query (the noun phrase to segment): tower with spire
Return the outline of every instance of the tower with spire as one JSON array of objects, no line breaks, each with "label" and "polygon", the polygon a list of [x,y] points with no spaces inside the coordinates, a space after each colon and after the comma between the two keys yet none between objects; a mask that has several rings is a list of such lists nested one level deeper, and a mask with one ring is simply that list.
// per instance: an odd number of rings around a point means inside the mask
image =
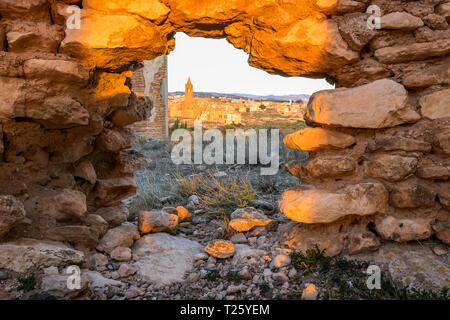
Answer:
[{"label": "tower with spire", "polygon": [[191,81],[191,78],[189,77],[187,82],[185,86],[185,92],[183,116],[191,118],[191,117],[195,117],[194,114],[195,105],[194,100],[194,94],[193,85]]}]

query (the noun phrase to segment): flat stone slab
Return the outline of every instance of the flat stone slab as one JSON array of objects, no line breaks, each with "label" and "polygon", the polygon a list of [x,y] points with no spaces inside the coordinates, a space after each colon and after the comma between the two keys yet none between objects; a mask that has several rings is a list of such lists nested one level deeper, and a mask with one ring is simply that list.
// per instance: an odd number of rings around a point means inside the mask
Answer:
[{"label": "flat stone slab", "polygon": [[185,238],[172,236],[166,233],[157,233],[142,237],[139,241],[136,242],[133,248],[133,253],[134,257],[137,261],[134,265],[138,270],[138,274],[143,280],[151,282],[155,284],[170,284],[176,282],[180,282],[184,280],[185,273],[192,269],[194,261],[194,256],[202,252],[204,248],[198,243]]},{"label": "flat stone slab", "polygon": [[[356,259],[369,261],[380,267],[384,265],[388,271],[389,275],[396,284],[400,286],[409,286],[412,288],[419,288],[423,290],[438,290],[446,286],[450,286],[450,267],[448,257],[443,256],[439,257],[432,252],[432,246],[425,243],[411,243],[403,244],[385,243],[378,251],[365,254],[358,255]],[[387,275],[382,273],[382,277]]]},{"label": "flat stone slab", "polygon": [[85,259],[84,254],[81,252],[68,247],[59,242],[51,241],[43,241],[32,239],[23,239],[12,242],[6,243],[0,245],[0,269],[5,269],[20,273],[25,273],[44,268],[54,266],[59,266],[78,265],[82,264]]},{"label": "flat stone slab", "polygon": [[422,117],[409,105],[408,94],[402,85],[392,80],[382,79],[368,84],[353,88],[348,89],[344,88],[332,90],[326,90],[315,93],[310,99],[307,107],[305,119],[310,122],[336,127],[369,128],[376,129],[390,127],[419,120]]}]

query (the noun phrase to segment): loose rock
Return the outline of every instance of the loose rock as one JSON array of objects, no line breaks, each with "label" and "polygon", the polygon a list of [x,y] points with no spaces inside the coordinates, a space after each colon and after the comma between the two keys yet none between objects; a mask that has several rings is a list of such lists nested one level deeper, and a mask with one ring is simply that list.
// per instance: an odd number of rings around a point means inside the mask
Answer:
[{"label": "loose rock", "polygon": [[235,230],[239,232],[245,232],[250,230],[254,227],[259,226],[265,226],[272,222],[272,220],[267,218],[261,210],[256,209],[252,207],[245,208],[241,208],[234,211],[231,215],[231,220],[228,225]]},{"label": "loose rock", "polygon": [[215,240],[211,242],[205,247],[205,251],[212,256],[216,258],[225,259],[233,256],[235,252],[235,246],[232,242],[223,240]]},{"label": "loose rock", "polygon": [[315,285],[314,284],[310,284],[308,287],[303,290],[302,295],[302,299],[305,300],[317,300],[318,294],[318,292]]}]

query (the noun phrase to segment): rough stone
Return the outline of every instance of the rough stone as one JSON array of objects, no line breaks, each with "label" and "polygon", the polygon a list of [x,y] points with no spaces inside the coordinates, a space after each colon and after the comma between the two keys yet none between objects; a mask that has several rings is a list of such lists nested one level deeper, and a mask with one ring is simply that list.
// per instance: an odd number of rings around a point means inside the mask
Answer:
[{"label": "rough stone", "polygon": [[436,255],[441,256],[446,255],[448,253],[448,249],[446,247],[442,246],[435,246],[431,248]]},{"label": "rough stone", "polygon": [[291,259],[289,256],[282,254],[278,254],[271,262],[271,267],[278,268],[282,268],[287,266],[290,265],[291,261]]},{"label": "rough stone", "polygon": [[341,14],[353,12],[359,12],[363,11],[365,7],[364,3],[356,1],[348,0],[318,0],[315,4],[321,11],[327,14],[335,14],[339,13]]},{"label": "rough stone", "polygon": [[81,162],[75,167],[74,172],[74,177],[78,177],[90,182],[90,183],[94,185],[95,184],[97,180],[97,176],[94,168],[91,162],[86,160]]},{"label": "rough stone", "polygon": [[82,83],[86,82],[89,78],[89,74],[82,64],[78,63],[74,61],[56,60],[31,59],[24,62],[24,74],[27,80],[28,79],[44,78],[53,79],[56,81],[66,81],[69,83],[73,82],[76,83]]},{"label": "rough stone", "polygon": [[401,287],[407,286],[424,290],[439,290],[448,285],[448,281],[450,274],[450,268],[444,263],[435,258],[428,248],[424,248],[421,250],[407,250],[402,254],[391,259],[388,266],[389,272],[394,282]]},{"label": "rough stone", "polygon": [[114,296],[113,295],[122,291],[125,286],[125,284],[119,281],[111,279],[105,278],[101,273],[94,271],[89,271],[83,270],[83,274],[88,278],[91,283],[91,286],[94,291],[99,291],[104,292],[108,295]]},{"label": "rough stone", "polygon": [[414,30],[424,25],[424,23],[421,19],[410,14],[406,12],[395,12],[384,15],[380,18],[381,28],[386,29],[402,30],[409,31]]},{"label": "rough stone", "polygon": [[261,210],[256,209],[252,207],[245,208],[240,208],[234,211],[231,215],[231,220],[228,225],[235,230],[239,232],[245,232],[250,230],[255,227],[260,226],[265,226],[272,222],[272,220],[267,218]]},{"label": "rough stone", "polygon": [[69,97],[63,96],[47,97],[42,104],[37,105],[31,104],[27,104],[22,116],[36,120],[44,125],[45,127],[54,129],[61,128],[68,128],[76,126],[87,126],[89,123],[89,113],[80,103]]},{"label": "rough stone", "polygon": [[226,292],[228,293],[226,294],[235,294],[246,290],[247,288],[247,286],[243,284],[239,285],[235,285],[231,284],[232,285],[229,285]]},{"label": "rough stone", "polygon": [[437,151],[446,154],[450,154],[450,128],[445,128],[447,129],[440,130],[436,133],[434,139],[433,144],[435,148],[435,151],[437,148]]},{"label": "rough stone", "polygon": [[127,12],[138,15],[146,19],[150,20],[154,22],[161,22],[166,18],[169,13],[170,9],[164,4],[157,0],[152,0],[140,2],[139,3],[126,1],[115,0],[111,1],[105,6],[104,2],[100,0],[90,0],[86,2],[86,7],[91,8],[97,10],[107,10],[112,13],[116,13]]},{"label": "rough stone", "polygon": [[276,272],[278,273],[274,273],[273,272],[272,277],[275,281],[286,282],[289,280],[288,276],[283,272]]},{"label": "rough stone", "polygon": [[90,286],[90,282],[88,277],[83,274],[80,277],[79,288],[68,289],[68,283],[70,274],[66,275],[52,274],[50,275],[44,275],[41,279],[41,285],[40,290],[55,297],[59,300],[79,299],[82,296],[89,296]]},{"label": "rough stone", "polygon": [[237,243],[247,243],[247,239],[245,235],[243,233],[239,233],[234,235],[230,238],[230,241],[236,244]]},{"label": "rough stone", "polygon": [[119,268],[118,271],[119,276],[123,278],[132,276],[132,275],[136,274],[137,270],[135,267],[125,263],[122,263]]},{"label": "rough stone", "polygon": [[450,269],[446,263],[440,260],[442,259],[433,254],[429,247],[417,242],[409,243],[384,243],[379,250],[358,256],[354,257],[358,259],[369,261],[378,266],[387,265],[388,269],[389,275],[398,287],[403,287],[407,286],[413,288],[424,290],[441,290],[444,286],[448,286],[448,281],[450,274]]},{"label": "rough stone", "polygon": [[381,183],[362,183],[354,185],[350,185],[344,188],[334,192],[316,189],[304,190],[299,189],[286,191],[282,196],[280,203],[280,209],[286,216],[295,221],[305,223],[329,223],[347,215],[358,215],[363,216],[378,213],[384,213],[388,199],[388,192]]},{"label": "rough stone", "polygon": [[95,192],[96,204],[100,206],[112,206],[116,204],[122,200],[126,199],[136,194],[137,187],[135,177],[131,176],[132,177],[128,177],[105,179],[99,179],[97,182]]},{"label": "rough stone", "polygon": [[88,267],[97,268],[105,268],[108,263],[108,259],[106,256],[106,255],[99,253],[95,253],[87,259],[87,263]]},{"label": "rough stone", "polygon": [[252,275],[250,271],[249,271],[247,267],[244,267],[240,272],[239,270],[239,275],[243,278],[241,279],[248,280],[252,279]]},{"label": "rough stone", "polygon": [[424,185],[419,184],[415,184],[411,186],[397,187],[391,192],[390,197],[390,204],[398,208],[409,208],[426,207],[430,207],[434,205],[436,197],[436,192],[432,190]]},{"label": "rough stone", "polygon": [[179,221],[182,222],[187,221],[192,216],[187,209],[182,206],[178,206],[176,209]]},{"label": "rough stone", "polygon": [[235,247],[235,252],[232,261],[232,265],[241,266],[247,266],[251,265],[258,264],[261,262],[261,258],[265,255],[265,251],[258,249],[251,248],[250,246],[243,244],[236,244]]},{"label": "rough stone", "polygon": [[5,0],[0,3],[0,12],[4,18],[13,19],[18,19],[26,17],[31,20],[35,19],[37,20],[42,19],[46,19],[48,15],[48,7],[49,5],[47,1],[43,0],[24,1],[24,0]]},{"label": "rough stone", "polygon": [[2,127],[0,124],[0,156],[3,155],[4,150],[3,135]]},{"label": "rough stone", "polygon": [[367,174],[372,177],[384,179],[390,181],[400,181],[404,179],[409,175],[413,174],[417,167],[418,159],[414,157],[405,157],[397,155],[387,154],[377,154],[372,157],[368,163],[366,169]]},{"label": "rough stone", "polygon": [[432,93],[421,98],[420,101],[421,109],[421,113],[424,117],[432,120],[441,118],[450,117],[450,89],[446,89]]},{"label": "rough stone", "polygon": [[286,135],[283,141],[285,145],[289,148],[308,151],[315,151],[323,149],[341,149],[349,147],[355,144],[357,140],[352,136],[341,132],[320,128],[305,128],[292,134]]},{"label": "rough stone", "polygon": [[0,238],[7,234],[12,228],[24,220],[26,216],[26,212],[23,203],[19,201],[19,200],[12,196],[0,196]]},{"label": "rough stone", "polygon": [[450,164],[447,164],[443,163],[443,165],[432,165],[420,166],[417,170],[416,175],[421,178],[425,179],[429,179],[446,180],[450,178]]},{"label": "rough stone", "polygon": [[450,3],[446,2],[439,5],[435,8],[435,13],[444,17],[448,20],[446,21],[450,21]]},{"label": "rough stone", "polygon": [[128,207],[124,205],[119,205],[115,206],[109,207],[104,207],[99,209],[94,213],[104,218],[107,223],[112,227],[120,226],[123,223],[128,220],[127,219],[129,214]]},{"label": "rough stone", "polygon": [[8,273],[4,271],[0,271],[0,281],[7,280],[9,275],[8,274]]},{"label": "rough stone", "polygon": [[440,231],[436,233],[437,238],[447,245],[449,245],[450,247],[450,228],[446,228],[446,229]]},{"label": "rough stone", "polygon": [[[115,0],[109,2],[93,0],[83,2],[81,30],[66,28],[66,21],[71,16],[66,10],[69,4],[80,5],[80,1],[0,0],[0,127],[0,193],[14,195],[24,202],[28,216],[7,233],[8,240],[25,236],[69,241],[84,249],[86,244],[95,242],[110,227],[118,226],[126,220],[128,213],[119,203],[135,194],[137,186],[132,173],[146,165],[145,157],[135,151],[126,150],[134,144],[134,133],[125,126],[154,115],[161,97],[140,97],[131,78],[143,62],[169,53],[175,48],[174,33],[182,31],[191,36],[227,39],[232,45],[249,53],[249,64],[271,73],[286,76],[306,76],[326,79],[338,88],[332,94],[324,103],[326,114],[334,116],[320,128],[304,130],[314,132],[330,130],[316,142],[304,133],[292,140],[313,150],[311,163],[326,163],[315,158],[347,157],[359,162],[352,174],[341,178],[318,181],[318,189],[331,193],[371,178],[366,169],[380,151],[398,156],[418,158],[419,170],[403,176],[404,183],[385,179],[382,183],[403,201],[397,190],[417,182],[437,192],[438,202],[431,209],[387,208],[389,215],[433,219],[445,226],[449,200],[445,190],[450,168],[447,158],[449,148],[445,96],[449,81],[449,58],[448,5],[437,0],[409,1],[375,1],[385,15],[384,26],[398,29],[371,30],[365,27],[367,1],[336,0],[304,1],[212,1],[164,0],[150,0],[145,3]],[[313,240],[334,253],[342,250],[349,232],[365,230],[367,224],[383,218],[378,215],[359,217],[352,214],[326,226],[328,239],[321,239],[306,227],[307,247]],[[197,228],[197,222],[204,222],[204,217],[196,217],[193,226],[183,225],[183,233],[198,236],[208,242],[210,229],[216,228],[214,237],[223,235],[224,226],[208,225],[205,231]],[[273,233],[266,231],[248,234],[250,245],[270,251]],[[118,263],[109,264],[111,275],[118,278]],[[269,252],[263,260],[251,257],[251,263],[268,263]],[[320,176],[325,177],[324,168],[333,164],[329,160],[326,165],[318,165]],[[306,118],[309,125],[322,124],[309,114]],[[159,75],[151,85],[163,90]],[[320,105],[314,112],[322,112],[320,102],[315,96],[310,103]],[[428,109],[423,105],[437,94]],[[99,292],[100,296],[111,298],[110,293]],[[411,30],[421,24],[419,18],[427,25]],[[189,202],[188,209],[195,209],[195,205]],[[132,297],[137,291],[130,287]],[[385,140],[377,139],[386,133]],[[122,294],[113,299],[124,299]],[[212,265],[217,269],[222,263]]]},{"label": "rough stone", "polygon": [[371,232],[367,231],[361,232],[355,232],[349,235],[348,250],[349,255],[355,255],[364,252],[377,250],[380,246],[380,242],[376,236],[376,235]]},{"label": "rough stone", "polygon": [[405,242],[415,240],[420,240],[428,238],[433,234],[432,228],[429,220],[421,218],[397,218],[392,216],[388,216],[381,221],[382,222],[376,224],[376,231],[383,239],[396,241],[399,242]]},{"label": "rough stone", "polygon": [[392,136],[387,135],[385,136],[376,136],[375,140],[368,142],[367,149],[372,152],[379,151],[393,151],[400,150],[409,152],[413,152],[415,151],[427,153],[431,151],[431,144],[427,142],[416,139]]},{"label": "rough stone", "polygon": [[360,128],[371,128],[375,129],[389,127],[405,123],[417,121],[421,117],[409,106],[407,93],[402,85],[391,80],[383,79],[359,87],[348,89],[340,89],[319,91],[310,98],[307,108],[306,115],[306,120],[310,122],[333,126]]},{"label": "rough stone", "polygon": [[63,36],[61,29],[58,25],[52,25],[44,22],[32,23],[23,23],[17,21],[10,29],[6,36],[6,40],[8,43],[8,52],[22,53],[27,52],[49,52],[56,53],[59,44],[62,40]]},{"label": "rough stone", "polygon": [[136,226],[129,224],[124,224],[120,226],[110,229],[100,241],[97,247],[98,250],[110,254],[115,248],[120,247],[129,247],[133,246],[134,240],[139,240],[140,236]]},{"label": "rough stone", "polygon": [[375,36],[377,31],[367,27],[367,21],[370,14],[358,13],[352,13],[344,16],[339,24],[339,30],[343,38],[349,45],[352,50],[359,51]]},{"label": "rough stone", "polygon": [[80,191],[69,189],[62,189],[47,197],[42,197],[42,199],[38,199],[42,211],[60,221],[69,220],[75,218],[80,218],[87,213],[86,195]]},{"label": "rough stone", "polygon": [[83,263],[85,258],[83,253],[72,249],[58,242],[50,241],[42,241],[31,239],[21,239],[16,241],[0,244],[0,269],[4,269],[23,274],[52,266],[56,266],[79,265]]},{"label": "rough stone", "polygon": [[304,163],[300,164],[298,169],[294,169],[294,172],[298,172],[297,178],[298,177],[307,182],[316,179],[333,178],[345,176],[351,174],[355,171],[357,165],[355,160],[350,157],[332,156],[321,156],[308,160]]},{"label": "rough stone", "polygon": [[310,284],[303,290],[302,295],[302,300],[317,300],[318,294],[318,292],[315,285],[314,284]]},{"label": "rough stone", "polygon": [[135,265],[138,269],[138,273],[144,280],[159,284],[168,284],[183,281],[186,273],[192,270],[194,261],[194,257],[202,252],[202,246],[196,242],[180,237],[176,237],[163,233],[158,233],[145,236],[135,243],[133,250],[133,255],[137,261]]},{"label": "rough stone", "polygon": [[446,182],[442,182],[437,184],[437,194],[439,201],[439,203],[443,206],[447,208],[450,208],[450,183]]},{"label": "rough stone", "polygon": [[176,229],[178,225],[179,217],[173,214],[169,214],[164,211],[145,211],[140,213],[138,217],[138,221],[139,231],[143,234],[151,233],[155,233],[163,231],[168,231]]},{"label": "rough stone", "polygon": [[132,257],[132,252],[130,248],[126,247],[118,247],[113,250],[112,250],[110,254],[113,259],[117,261],[123,262],[130,261]]},{"label": "rough stone", "polygon": [[45,234],[47,239],[59,241],[68,242],[79,244],[84,244],[90,246],[97,244],[99,240],[104,233],[108,225],[104,220],[104,225],[99,228],[83,225],[65,225],[52,228],[48,229]]},{"label": "rough stone", "polygon": [[205,251],[210,255],[216,258],[225,259],[231,257],[235,254],[235,244],[229,241],[223,240],[215,240],[211,242],[205,247]]},{"label": "rough stone", "polygon": [[101,150],[113,152],[118,152],[122,150],[130,148],[134,145],[135,141],[134,135],[130,131],[123,128],[115,128],[113,129],[105,129],[100,136],[96,140],[97,145]]},{"label": "rough stone", "polygon": [[445,30],[448,28],[448,24],[445,17],[442,16],[437,14],[432,13],[424,17],[423,18],[423,22],[429,27],[433,29],[441,30]]},{"label": "rough stone", "polygon": [[295,250],[306,254],[308,250],[314,249],[316,244],[320,250],[325,250],[324,255],[332,257],[340,254],[344,249],[345,234],[339,232],[339,226],[332,224],[313,224],[309,225],[305,224],[295,224],[287,226],[286,230],[282,231],[282,237],[286,246],[293,250]]},{"label": "rough stone", "polygon": [[445,39],[432,42],[416,43],[408,45],[391,47],[382,48],[375,51],[375,56],[381,63],[388,64],[399,63],[426,59],[426,58],[443,56],[447,55],[450,51],[450,39]]},{"label": "rough stone", "polygon": [[0,77],[0,104],[3,106],[0,110],[0,120],[4,119],[13,118],[18,113],[25,108],[25,96],[23,95],[23,91],[26,85],[25,80],[16,78]]}]

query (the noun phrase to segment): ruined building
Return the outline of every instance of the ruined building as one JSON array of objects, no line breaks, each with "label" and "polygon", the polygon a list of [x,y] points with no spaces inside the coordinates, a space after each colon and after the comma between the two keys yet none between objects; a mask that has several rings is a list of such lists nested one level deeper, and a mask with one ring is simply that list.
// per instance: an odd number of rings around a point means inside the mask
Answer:
[{"label": "ruined building", "polygon": [[168,91],[168,73],[167,56],[162,56],[150,61],[144,61],[142,66],[133,72],[131,80],[131,85],[136,95],[142,97],[148,97],[152,101],[153,111],[151,115],[148,119],[134,123],[130,127],[140,136],[145,138],[160,139],[168,139]]},{"label": "ruined building", "polygon": [[[130,247],[139,236],[120,224],[127,220],[128,210],[122,201],[134,195],[137,187],[133,173],[146,165],[146,158],[131,149],[136,135],[129,125],[152,117],[158,126],[165,98],[160,93],[166,84],[164,57],[175,48],[174,32],[184,32],[192,36],[223,38],[249,54],[249,64],[273,74],[292,76],[322,77],[335,84],[337,89],[318,92],[309,101],[305,116],[310,127],[285,138],[288,147],[310,151],[309,161],[289,163],[287,169],[302,180],[302,185],[284,193],[279,207],[288,218],[301,223],[288,233],[287,244],[292,248],[305,249],[316,242],[331,255],[348,252],[354,254],[376,249],[388,242],[393,244],[436,237],[445,244],[450,244],[450,36],[449,32],[450,4],[447,0],[402,1],[398,0],[187,1],[183,0],[150,0],[137,7],[130,1],[82,0],[80,27],[67,26],[67,4],[81,1],[11,0],[0,2],[0,144],[0,267],[25,272],[44,266],[47,260],[32,264],[19,263],[29,247],[38,249],[48,246],[43,240],[53,240],[83,247],[106,249],[97,245],[111,228],[121,228]],[[158,61],[151,68],[149,97],[142,95],[142,86],[133,80],[133,73],[139,73],[139,63],[149,60]],[[365,12],[371,4],[380,8],[380,18]],[[83,253],[72,254],[78,264],[83,263]]]}]

